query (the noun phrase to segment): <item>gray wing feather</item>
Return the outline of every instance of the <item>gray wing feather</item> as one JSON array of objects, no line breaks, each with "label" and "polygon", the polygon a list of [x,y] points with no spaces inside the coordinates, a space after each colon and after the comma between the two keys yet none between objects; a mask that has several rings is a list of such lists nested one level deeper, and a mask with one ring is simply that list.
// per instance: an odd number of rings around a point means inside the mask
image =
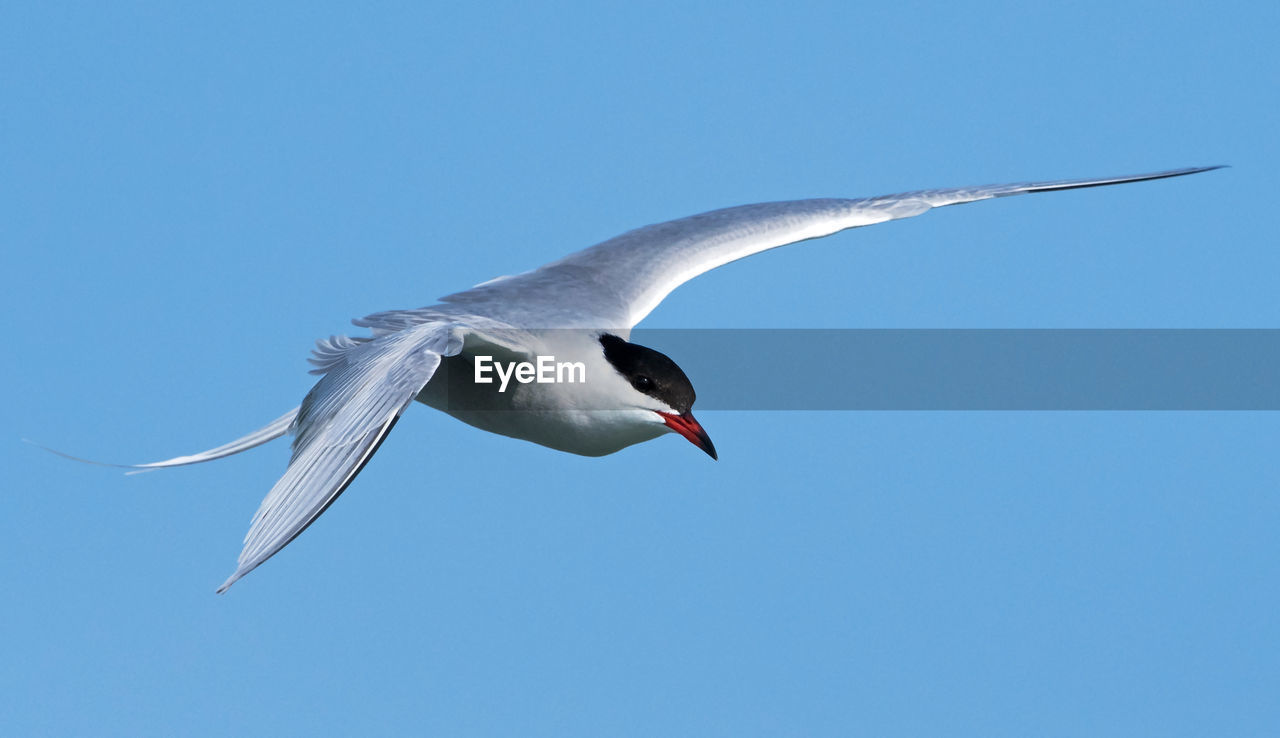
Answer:
[{"label": "gray wing feather", "polygon": [[[391,427],[435,372],[443,356],[457,354],[463,340],[449,323],[428,322],[370,340],[344,344],[345,351],[324,357],[327,372],[306,397],[293,424],[295,435],[292,458],[286,472],[264,499],[246,536],[237,569],[217,591],[221,592],[279,551],[310,525],[346,488],[371,457]],[[330,341],[331,349],[342,343]]]},{"label": "gray wing feather", "polygon": [[633,230],[530,272],[509,277],[442,298],[446,302],[512,322],[528,321],[533,314],[547,327],[630,328],[640,321],[677,286],[711,269],[752,254],[796,242],[826,236],[845,229],[916,216],[933,208],[1019,194],[1084,188],[1180,176],[1220,168],[1202,167],[1127,176],[925,190],[861,199],[820,199],[757,204],[728,208]]}]

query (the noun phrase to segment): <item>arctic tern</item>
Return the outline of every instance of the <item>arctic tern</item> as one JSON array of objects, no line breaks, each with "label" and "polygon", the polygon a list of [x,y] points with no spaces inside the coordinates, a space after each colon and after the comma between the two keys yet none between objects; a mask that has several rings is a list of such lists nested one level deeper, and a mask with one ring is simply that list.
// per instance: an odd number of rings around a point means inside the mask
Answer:
[{"label": "arctic tern", "polygon": [[[580,455],[603,456],[674,431],[716,459],[712,440],[691,412],[696,396],[691,382],[673,361],[657,351],[628,342],[631,330],[677,286],[720,265],[766,250],[855,228],[918,215],[933,208],[1025,193],[1048,192],[1175,177],[1221,168],[1199,167],[1128,176],[926,190],[859,199],[812,199],[731,207],[636,229],[528,272],[498,278],[447,296],[431,307],[375,313],[351,322],[372,334],[364,337],[333,336],[319,341],[310,360],[321,377],[299,405],[265,427],[216,449],[130,468],[145,470],[199,463],[229,456],[292,433],[292,457],[284,474],[266,496],[253,519],[234,573],[217,589],[220,593],[286,546],[322,514],[351,483],[414,399],[482,429]],[[477,356],[494,361],[531,361],[549,355],[583,366],[586,382],[517,382],[508,386],[474,381]]]}]

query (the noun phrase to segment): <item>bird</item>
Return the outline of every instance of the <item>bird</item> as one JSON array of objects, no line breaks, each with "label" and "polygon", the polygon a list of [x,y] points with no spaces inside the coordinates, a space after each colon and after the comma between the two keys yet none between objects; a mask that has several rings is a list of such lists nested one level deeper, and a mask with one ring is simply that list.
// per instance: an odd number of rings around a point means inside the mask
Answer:
[{"label": "bird", "polygon": [[603,456],[668,433],[677,433],[715,460],[718,455],[708,433],[691,412],[697,396],[689,378],[673,360],[656,350],[630,342],[630,332],[677,286],[718,266],[777,247],[830,235],[847,229],[916,216],[934,208],[1016,195],[1052,192],[1178,177],[1223,168],[1211,165],[1124,176],[933,189],[857,199],[811,199],[743,205],[641,227],[524,273],[499,277],[441,298],[429,307],[379,312],[351,321],[370,335],[336,335],[317,341],[310,360],[319,378],[299,405],[262,428],[215,449],[152,463],[121,466],[143,471],[219,460],[289,434],[293,436],[290,463],[254,514],[235,570],[217,590],[220,594],[293,541],[349,487],[414,400],[481,429],[582,456]]}]

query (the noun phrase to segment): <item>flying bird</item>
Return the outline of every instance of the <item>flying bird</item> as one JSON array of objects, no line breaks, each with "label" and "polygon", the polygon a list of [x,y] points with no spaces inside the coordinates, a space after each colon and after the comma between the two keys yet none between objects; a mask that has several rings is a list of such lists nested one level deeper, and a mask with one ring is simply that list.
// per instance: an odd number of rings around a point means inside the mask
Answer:
[{"label": "flying bird", "polygon": [[[292,455],[286,471],[263,500],[246,535],[236,570],[218,589],[220,593],[282,549],[309,526],[350,485],[407,408],[415,399],[479,428],[575,454],[600,457],[674,431],[716,459],[711,438],[691,412],[696,393],[686,374],[666,355],[628,341],[631,330],[677,286],[720,265],[770,249],[858,227],[919,215],[932,208],[1028,193],[1040,193],[1176,177],[1221,168],[1199,167],[1128,176],[926,190],[859,199],[816,199],[744,205],[642,227],[522,274],[500,277],[442,298],[430,307],[381,312],[351,321],[371,334],[359,337],[335,336],[318,341],[311,360],[320,378],[298,407],[251,434],[209,451],[131,467],[145,470],[205,462],[238,453],[292,433]],[[525,370],[510,382],[518,364],[542,370],[540,356],[580,369],[585,381],[522,381],[531,374]],[[506,371],[507,383],[482,374],[486,366]]]}]

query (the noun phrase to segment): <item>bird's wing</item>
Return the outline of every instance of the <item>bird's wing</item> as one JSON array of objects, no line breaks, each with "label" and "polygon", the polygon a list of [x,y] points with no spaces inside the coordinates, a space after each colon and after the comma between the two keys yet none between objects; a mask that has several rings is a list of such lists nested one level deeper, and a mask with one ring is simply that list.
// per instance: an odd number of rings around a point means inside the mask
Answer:
[{"label": "bird's wing", "polygon": [[307,527],[344,491],[377,449],[400,415],[434,374],[443,357],[458,353],[463,343],[462,331],[455,325],[443,322],[425,322],[369,340],[331,341],[317,353],[323,376],[301,404],[292,427],[296,435],[289,467],[262,502],[247,533],[237,569],[217,591],[221,592],[287,545]]},{"label": "bird's wing", "polygon": [[860,199],[818,199],[748,205],[724,209],[636,229],[532,271],[486,283],[442,299],[473,311],[518,323],[539,320],[546,327],[628,328],[639,322],[677,286],[709,270],[759,252],[800,241],[826,236],[845,229],[915,216],[933,208],[1019,194],[1083,188],[1182,176],[1221,167],[1199,167],[1128,176],[926,190]]}]

